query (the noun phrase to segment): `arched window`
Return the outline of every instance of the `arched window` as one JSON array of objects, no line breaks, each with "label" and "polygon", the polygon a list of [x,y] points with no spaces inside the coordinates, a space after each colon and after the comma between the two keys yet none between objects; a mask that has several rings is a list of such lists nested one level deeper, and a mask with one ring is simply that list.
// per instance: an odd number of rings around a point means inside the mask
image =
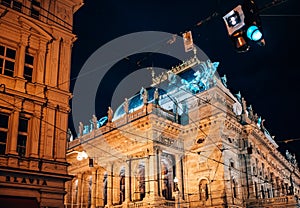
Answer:
[{"label": "arched window", "polygon": [[261,185],[261,195],[263,200],[265,198],[265,194],[264,187],[265,186]]},{"label": "arched window", "polygon": [[234,198],[237,198],[238,194],[238,185],[235,179],[232,179],[232,190],[233,194],[232,192]]},{"label": "arched window", "polygon": [[142,200],[145,196],[145,168],[144,164],[139,164],[138,167],[136,174],[136,184],[135,193],[139,194],[139,197],[135,199],[138,200]]},{"label": "arched window", "polygon": [[120,202],[118,203],[122,204],[123,201],[124,203],[125,199],[125,168],[123,167],[120,172]]},{"label": "arched window", "polygon": [[91,205],[91,199],[92,185],[92,176],[89,176],[88,187],[88,207],[92,206]]},{"label": "arched window", "polygon": [[202,201],[206,201],[208,199],[209,195],[208,185],[208,181],[206,179],[202,179],[199,184],[199,199]]},{"label": "arched window", "polygon": [[77,204],[78,202],[78,198],[77,200],[78,196],[78,180],[77,178],[74,182],[74,197],[73,204]]},{"label": "arched window", "polygon": [[255,196],[257,200],[258,198],[258,189],[257,182],[255,182]]},{"label": "arched window", "polygon": [[108,177],[107,179],[108,176],[106,172],[104,175],[103,182],[103,197],[104,205],[108,204],[107,203],[107,184],[108,180],[107,182]]}]

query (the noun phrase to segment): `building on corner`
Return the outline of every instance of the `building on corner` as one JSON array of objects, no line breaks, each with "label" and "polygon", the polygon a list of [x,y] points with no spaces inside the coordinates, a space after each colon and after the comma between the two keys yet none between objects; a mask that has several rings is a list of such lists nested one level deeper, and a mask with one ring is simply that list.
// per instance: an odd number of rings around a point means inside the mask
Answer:
[{"label": "building on corner", "polygon": [[65,181],[73,179],[67,172],[66,149],[67,128],[68,124],[69,102],[71,95],[69,90],[71,50],[73,42],[77,39],[72,33],[73,15],[83,4],[82,0],[0,0],[0,126],[0,207],[51,207],[60,208],[64,207],[63,200],[65,193]]}]

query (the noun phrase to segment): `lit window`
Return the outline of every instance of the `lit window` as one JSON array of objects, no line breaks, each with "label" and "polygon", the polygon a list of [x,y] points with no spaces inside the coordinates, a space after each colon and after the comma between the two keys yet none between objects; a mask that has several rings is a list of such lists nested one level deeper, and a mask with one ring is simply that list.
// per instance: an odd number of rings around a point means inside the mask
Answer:
[{"label": "lit window", "polygon": [[199,197],[201,201],[205,201],[208,200],[209,196],[208,185],[208,181],[204,179],[202,179],[199,184]]},{"label": "lit window", "polygon": [[7,137],[8,130],[8,126],[9,116],[5,114],[1,114],[0,112],[0,155],[4,155],[6,151]]},{"label": "lit window", "polygon": [[27,81],[32,82],[33,67],[34,57],[32,55],[26,54],[25,57],[24,73],[24,77]]},{"label": "lit window", "polygon": [[34,19],[39,19],[40,15],[40,2],[36,0],[32,0],[31,3],[32,3],[31,6],[31,17],[36,18]]},{"label": "lit window", "polygon": [[0,45],[0,74],[1,74],[13,77],[14,73],[15,61],[16,54],[16,50],[3,46]]},{"label": "lit window", "polygon": [[19,120],[18,136],[17,145],[17,151],[19,155],[19,156],[24,157],[26,153],[26,147],[28,132],[28,119],[20,117]]}]

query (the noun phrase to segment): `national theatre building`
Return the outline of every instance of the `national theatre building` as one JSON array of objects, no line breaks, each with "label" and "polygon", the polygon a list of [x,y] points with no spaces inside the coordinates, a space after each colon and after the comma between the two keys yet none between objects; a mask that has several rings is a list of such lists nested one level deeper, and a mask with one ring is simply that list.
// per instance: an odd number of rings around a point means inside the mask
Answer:
[{"label": "national theatre building", "polygon": [[300,177],[295,156],[288,152],[284,156],[277,150],[278,146],[264,125],[264,120],[247,104],[241,93],[233,94],[227,87],[226,76],[218,77],[216,71],[219,63],[208,60],[200,61],[196,56],[161,75],[152,77],[152,87],[144,88],[131,98],[124,98],[124,102],[114,111],[109,107],[106,117],[98,119],[94,115],[90,125],[80,124],[77,138],[68,143],[67,160],[70,164],[68,170],[69,174],[74,176],[72,181],[67,182],[66,189],[65,206],[69,208],[74,207],[220,207],[299,207]]}]

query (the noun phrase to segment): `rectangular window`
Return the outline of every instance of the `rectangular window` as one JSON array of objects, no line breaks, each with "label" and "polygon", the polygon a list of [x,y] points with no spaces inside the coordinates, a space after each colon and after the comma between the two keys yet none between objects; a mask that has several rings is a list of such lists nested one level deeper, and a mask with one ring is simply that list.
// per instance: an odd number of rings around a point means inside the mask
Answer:
[{"label": "rectangular window", "polygon": [[40,15],[40,2],[36,0],[32,0],[31,3],[31,17],[36,18],[34,19],[39,19]]},{"label": "rectangular window", "polygon": [[2,0],[1,3],[1,4],[6,6],[9,7],[11,6],[11,1],[13,0]]},{"label": "rectangular window", "polygon": [[19,156],[24,157],[26,154],[26,147],[28,132],[28,119],[26,118],[20,117],[19,120],[18,136],[17,143],[17,151],[19,155]]},{"label": "rectangular window", "polygon": [[22,10],[22,2],[17,1],[13,1],[13,5],[12,8],[17,11],[21,12]]},{"label": "rectangular window", "polygon": [[6,151],[7,137],[8,128],[9,116],[5,114],[0,113],[0,155],[4,155]]},{"label": "rectangular window", "polygon": [[16,50],[14,49],[3,46],[0,45],[0,74],[1,74],[13,77],[14,73],[15,63],[16,54]]},{"label": "rectangular window", "polygon": [[24,75],[24,77],[27,81],[32,82],[33,67],[34,57],[32,55],[26,54],[25,57]]}]

